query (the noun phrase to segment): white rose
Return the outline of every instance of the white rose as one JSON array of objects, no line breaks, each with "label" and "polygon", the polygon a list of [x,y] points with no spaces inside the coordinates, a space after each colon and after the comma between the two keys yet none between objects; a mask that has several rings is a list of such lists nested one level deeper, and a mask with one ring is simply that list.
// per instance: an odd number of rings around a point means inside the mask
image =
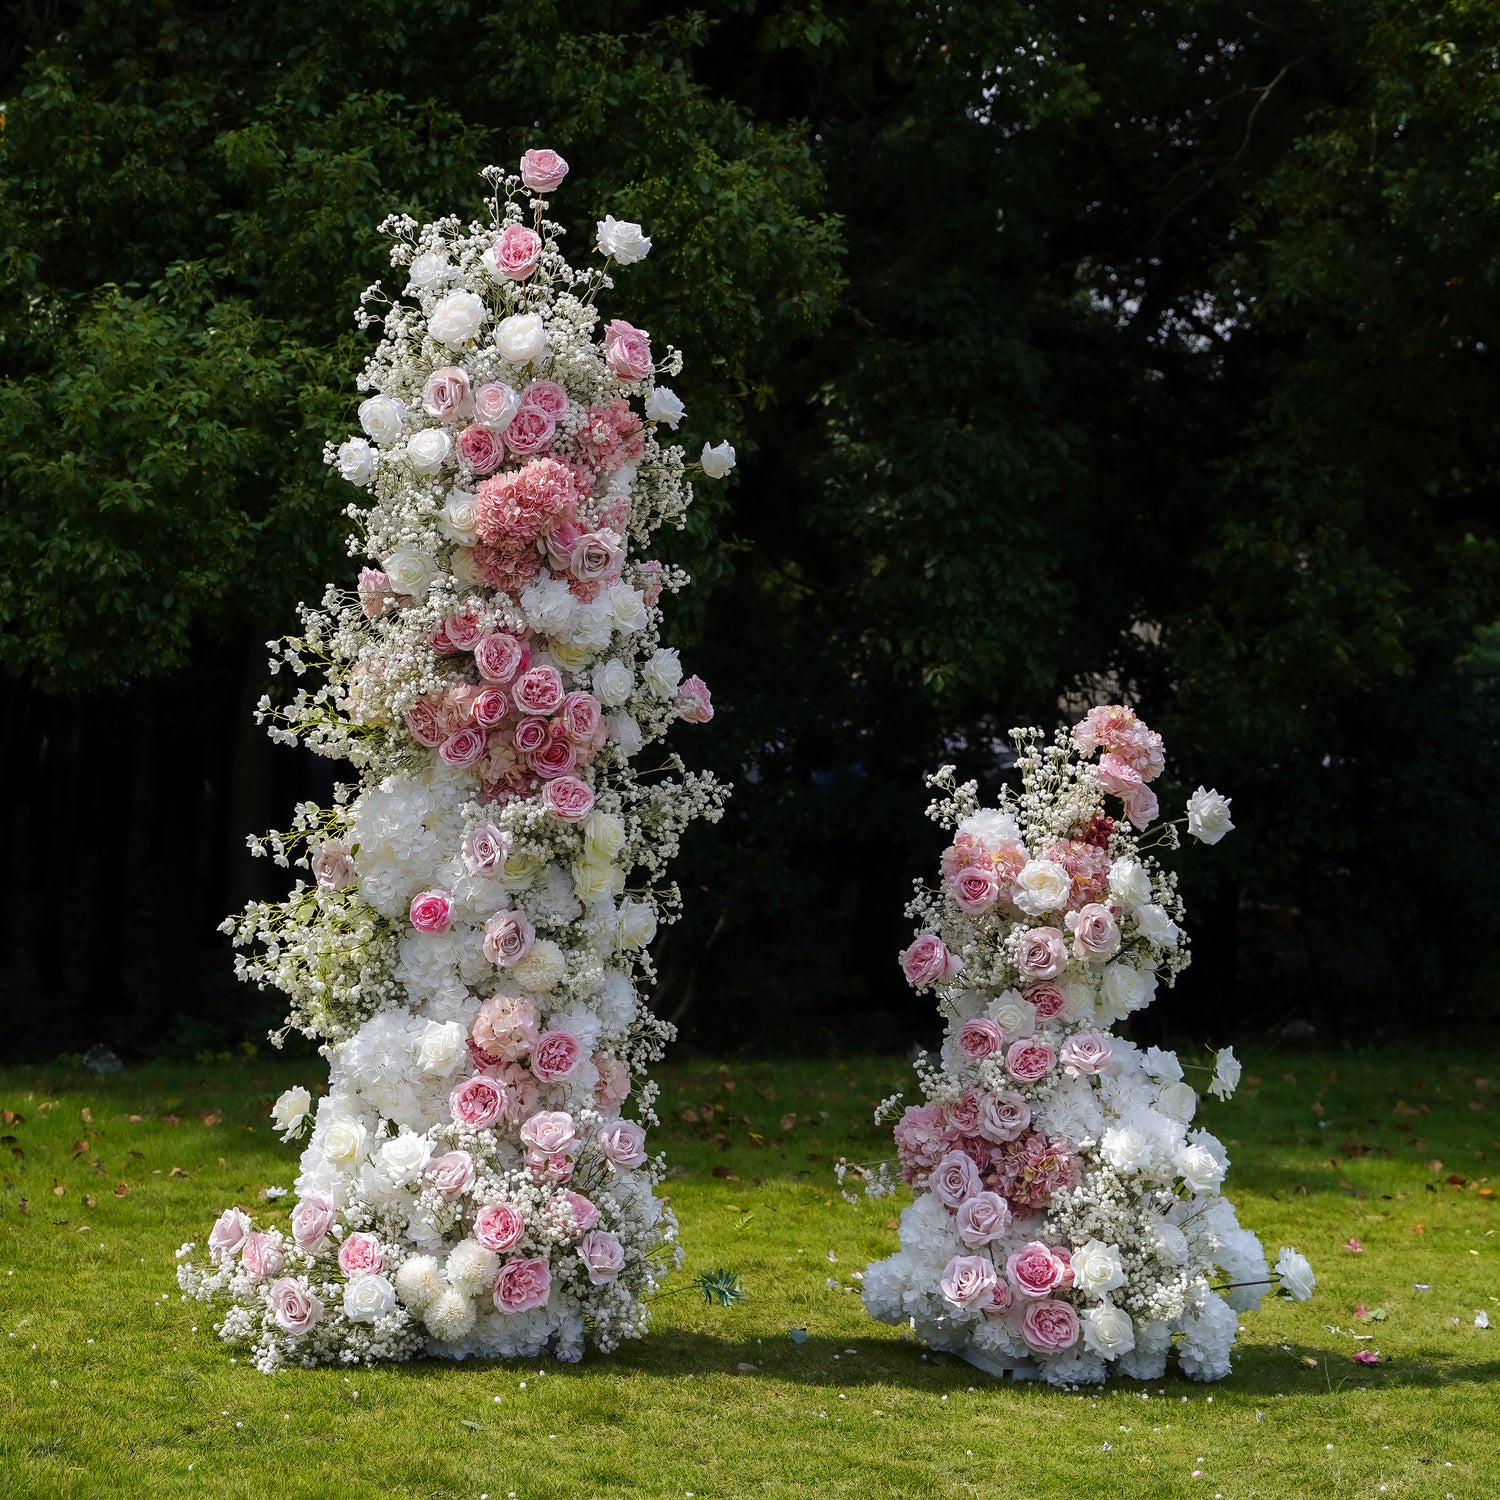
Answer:
[{"label": "white rose", "polygon": [[389,447],[399,438],[405,413],[404,403],[386,395],[375,395],[362,402],[358,409],[359,421],[367,436],[383,447]]},{"label": "white rose", "polygon": [[1179,1082],[1184,1076],[1180,1061],[1174,1052],[1153,1046],[1146,1050],[1142,1057],[1142,1064],[1147,1074],[1160,1083]]},{"label": "white rose", "polygon": [[549,346],[545,326],[540,314],[515,314],[502,320],[496,332],[495,343],[500,356],[509,363],[518,367],[540,362],[547,356]]},{"label": "white rose", "polygon": [[985,1014],[1005,1035],[1007,1041],[1030,1036],[1035,1032],[1036,1014],[1034,1008],[1015,990],[1006,990],[993,1000],[987,1008]]},{"label": "white rose", "polygon": [[432,1144],[426,1137],[404,1129],[397,1137],[386,1140],[379,1150],[379,1163],[382,1173],[394,1187],[416,1181],[432,1156]]},{"label": "white rose", "polygon": [[1206,1146],[1200,1143],[1185,1145],[1174,1157],[1174,1167],[1186,1186],[1194,1193],[1216,1193],[1226,1174],[1226,1165]]},{"label": "white rose", "polygon": [[643,629],[648,619],[643,593],[627,584],[619,583],[612,586],[605,594],[610,614],[617,629],[623,633],[632,633]]},{"label": "white rose", "polygon": [[1065,995],[1066,1003],[1062,1015],[1064,1020],[1074,1023],[1092,1022],[1095,1014],[1095,991],[1089,983],[1081,978],[1065,976],[1055,982]]},{"label": "white rose", "polygon": [[607,862],[586,860],[571,867],[575,892],[580,900],[587,904],[614,895],[623,873]]},{"label": "white rose", "polygon": [[724,478],[736,465],[736,452],[728,441],[724,440],[716,446],[711,446],[705,442],[700,457],[700,464],[705,474],[711,478]]},{"label": "white rose", "polygon": [[1217,791],[1199,786],[1187,801],[1187,826],[1189,834],[1210,845],[1216,844],[1235,826],[1230,819],[1231,800],[1220,795]]},{"label": "white rose", "polygon": [[1099,1239],[1091,1239],[1072,1251],[1071,1263],[1075,1285],[1088,1296],[1098,1297],[1124,1285],[1127,1279],[1117,1245],[1105,1245]]},{"label": "white rose", "polygon": [[484,578],[474,554],[463,545],[452,556],[450,564],[451,572],[461,586],[468,589],[476,589],[488,586]]},{"label": "white rose", "polygon": [[660,647],[644,665],[642,671],[642,682],[657,696],[664,699],[674,695],[682,679],[682,668],[677,650]]},{"label": "white rose", "polygon": [[1307,1259],[1290,1247],[1281,1247],[1274,1270],[1280,1279],[1281,1290],[1290,1300],[1303,1301],[1310,1297],[1317,1281]]},{"label": "white rose", "polygon": [[627,221],[618,221],[607,215],[603,220],[596,222],[596,247],[607,257],[613,258],[618,264],[625,265],[643,260],[651,251],[652,240],[644,235],[640,224]]},{"label": "white rose", "polygon": [[1133,1171],[1142,1170],[1149,1166],[1152,1158],[1151,1141],[1142,1133],[1128,1126],[1113,1126],[1105,1131],[1101,1143],[1101,1150],[1107,1162],[1117,1171]]},{"label": "white rose", "polygon": [[1125,1015],[1146,1006],[1154,994],[1156,984],[1155,975],[1147,971],[1138,970],[1129,964],[1117,962],[1107,965],[1103,973],[1100,994],[1100,1015],[1107,1021],[1122,1019]]},{"label": "white rose", "polygon": [[1191,1086],[1183,1081],[1167,1082],[1158,1092],[1155,1107],[1169,1118],[1183,1124],[1190,1123],[1195,1112],[1198,1096]]},{"label": "white rose", "polygon": [[1178,1226],[1166,1220],[1159,1220],[1151,1227],[1156,1243],[1157,1258],[1165,1265],[1178,1266],[1185,1263],[1189,1254],[1189,1246],[1186,1236]]},{"label": "white rose", "polygon": [[288,1141],[299,1130],[311,1107],[311,1096],[308,1090],[301,1086],[294,1086],[283,1093],[276,1101],[272,1108],[272,1119],[276,1128],[283,1133],[283,1140]]},{"label": "white rose", "polygon": [[467,1034],[462,1026],[455,1022],[430,1021],[420,1039],[417,1048],[417,1062],[427,1076],[439,1077],[448,1075],[468,1055],[466,1046]]},{"label": "white rose", "polygon": [[658,385],[646,399],[644,406],[645,415],[650,420],[664,423],[675,431],[686,412],[684,404],[670,388]]},{"label": "white rose", "polygon": [[428,428],[414,435],[409,441],[407,447],[407,457],[413,468],[419,475],[428,476],[438,472],[452,451],[452,437],[442,428]]},{"label": "white rose", "polygon": [[1124,1311],[1106,1302],[1085,1312],[1082,1318],[1085,1345],[1089,1350],[1105,1359],[1112,1359],[1129,1352],[1136,1346],[1132,1318]]},{"label": "white rose", "polygon": [[1181,930],[1160,905],[1148,904],[1138,908],[1134,913],[1138,930],[1152,942],[1163,948],[1176,947]]},{"label": "white rose", "polygon": [[625,824],[618,815],[596,811],[583,823],[584,843],[588,859],[598,862],[609,862],[618,854],[623,845],[625,836]]},{"label": "white rose", "polygon": [[1110,892],[1121,905],[1132,908],[1141,906],[1151,902],[1152,890],[1149,874],[1141,862],[1133,858],[1126,857],[1116,860],[1111,866],[1108,879]]},{"label": "white rose", "polygon": [[617,929],[621,946],[627,949],[640,949],[646,947],[654,938],[657,925],[656,912],[650,903],[632,901],[621,901],[617,916]]},{"label": "white rose", "polygon": [[1072,878],[1063,866],[1047,860],[1030,860],[1021,870],[1016,881],[1017,893],[1015,903],[1029,915],[1038,916],[1050,911],[1063,909],[1072,893]]},{"label": "white rose", "polygon": [[343,1301],[345,1316],[350,1322],[371,1323],[395,1310],[397,1298],[394,1288],[384,1275],[372,1274],[358,1277],[346,1285]]},{"label": "white rose", "polygon": [[629,698],[635,687],[634,675],[624,661],[613,658],[595,665],[592,674],[592,691],[603,707],[614,708],[623,705]]},{"label": "white rose", "polygon": [[628,713],[621,711],[605,716],[610,740],[620,755],[628,759],[640,750],[644,742],[643,736],[637,721]]},{"label": "white rose", "polygon": [[377,465],[377,457],[369,442],[362,438],[353,438],[340,445],[337,451],[337,461],[340,474],[346,481],[359,486],[365,486],[373,476]]},{"label": "white rose", "polygon": [[409,269],[408,291],[419,291],[437,284],[448,277],[452,267],[444,254],[430,250],[419,255],[413,260]]},{"label": "white rose", "polygon": [[440,533],[448,539],[464,546],[472,546],[476,540],[476,496],[468,492],[454,489],[437,518],[437,527]]},{"label": "white rose", "polygon": [[440,575],[437,566],[431,555],[412,549],[398,549],[381,563],[393,593],[408,596],[424,596],[429,586]]},{"label": "white rose", "polygon": [[1214,1075],[1208,1091],[1217,1098],[1227,1101],[1236,1089],[1240,1080],[1242,1070],[1240,1062],[1235,1056],[1232,1048],[1223,1048],[1217,1054]]},{"label": "white rose", "polygon": [[322,1153],[330,1163],[353,1164],[362,1154],[367,1131],[362,1122],[353,1118],[342,1118],[334,1121],[329,1125],[322,1138]]},{"label": "white rose", "polygon": [[429,332],[434,340],[451,348],[460,348],[477,334],[485,321],[485,304],[475,292],[459,289],[442,298],[434,307],[428,321]]}]

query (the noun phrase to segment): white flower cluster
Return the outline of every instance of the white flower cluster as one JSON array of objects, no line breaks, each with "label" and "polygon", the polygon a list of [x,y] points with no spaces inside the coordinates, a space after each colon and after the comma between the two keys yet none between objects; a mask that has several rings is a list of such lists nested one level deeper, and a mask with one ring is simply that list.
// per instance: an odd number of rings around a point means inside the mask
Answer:
[{"label": "white flower cluster", "polygon": [[[362,374],[361,435],[329,450],[327,460],[366,494],[350,549],[371,559],[353,592],[332,588],[272,665],[318,682],[261,711],[274,735],[354,763],[360,780],[252,847],[307,872],[284,902],[254,903],[230,922],[241,976],[287,993],[293,1026],[319,1041],[331,1074],[323,1098],[294,1087],[272,1111],[285,1140],[307,1133],[289,1228],[256,1231],[240,1208],[225,1210],[200,1252],[185,1246],[178,1279],[191,1295],[228,1304],[220,1335],[252,1349],[259,1367],[442,1355],[581,1357],[586,1332],[603,1351],[646,1331],[647,1299],[680,1258],[675,1223],[653,1191],[665,1167],[645,1147],[655,1091],[645,1075],[673,1033],[640,1002],[653,973],[646,947],[680,900],[664,873],[688,822],[719,819],[726,789],[670,754],[647,782],[632,759],[679,721],[705,723],[713,714],[710,692],[661,641],[659,598],[688,579],[639,553],[664,522],[680,526],[691,497],[681,448],[659,444],[658,427],[677,428],[684,406],[657,378],[680,369],[680,358],[618,318],[599,331],[595,299],[613,285],[604,271],[574,272],[542,204],[568,173],[555,152],[531,151],[516,178],[488,168],[495,191],[488,223],[388,221],[406,298],[385,304],[382,341]],[[601,222],[598,247],[619,266],[643,259],[652,246],[639,225]],[[733,458],[713,449],[702,470],[722,477]]]},{"label": "white flower cluster", "polygon": [[[1015,731],[1022,790],[981,809],[973,783],[955,787],[951,766],[931,779],[942,795],[928,811],[956,836],[943,856],[941,886],[919,889],[909,911],[922,930],[900,959],[909,982],[935,991],[948,1024],[938,1066],[918,1063],[925,1104],[907,1109],[894,1128],[900,1168],[915,1197],[901,1218],[901,1250],[864,1272],[864,1303],[877,1320],[912,1323],[920,1338],[988,1367],[1026,1368],[1061,1386],[1101,1382],[1112,1374],[1158,1379],[1175,1344],[1180,1367],[1195,1380],[1227,1376],[1240,1313],[1255,1309],[1273,1282],[1264,1253],[1219,1192],[1229,1165],[1223,1143],[1193,1123],[1199,1100],[1175,1054],[1122,1039],[1111,1028],[1151,1002],[1160,978],[1170,985],[1188,960],[1176,881],[1147,850],[1177,846],[1176,825],[1154,826],[1159,809],[1149,785],[1165,766],[1161,741],[1127,708],[1106,705],[1048,745],[1036,731]],[[1231,829],[1228,800],[1199,787],[1183,821],[1200,842],[1215,843]],[[1274,1275],[1290,1298],[1310,1296],[1314,1276],[1303,1258],[1285,1249]],[[1208,1091],[1227,1100],[1239,1080],[1240,1065],[1227,1047],[1215,1057]],[[872,1196],[890,1190],[883,1174],[868,1180]],[[1107,815],[1105,797],[1121,799],[1124,817]]]}]

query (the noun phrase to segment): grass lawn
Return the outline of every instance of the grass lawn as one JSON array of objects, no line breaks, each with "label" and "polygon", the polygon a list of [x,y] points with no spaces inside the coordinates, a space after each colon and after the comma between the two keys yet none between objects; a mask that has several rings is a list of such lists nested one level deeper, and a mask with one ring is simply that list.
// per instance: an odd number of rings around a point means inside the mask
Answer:
[{"label": "grass lawn", "polygon": [[[101,1081],[59,1068],[0,1071],[0,1451],[0,1495],[553,1497],[909,1496],[1422,1497],[1485,1500],[1500,1494],[1500,1226],[1487,1176],[1500,1149],[1500,1081],[1408,1049],[1387,1055],[1250,1054],[1241,1093],[1228,1106],[1206,1100],[1202,1119],[1231,1146],[1230,1192],[1271,1253],[1293,1243],[1312,1259],[1321,1285],[1309,1304],[1270,1303],[1244,1321],[1243,1355],[1231,1380],[1204,1388],[1177,1377],[1082,1395],[995,1381],[865,1317],[852,1274],[896,1245],[892,1200],[849,1207],[833,1186],[832,1159],[886,1156],[888,1139],[869,1124],[869,1105],[910,1080],[901,1061],[731,1066],[687,1063],[662,1070],[673,1205],[682,1222],[688,1274],[723,1264],[739,1271],[751,1299],[725,1310],[687,1294],[662,1297],[649,1340],[575,1367],[481,1363],[260,1375],[216,1341],[205,1308],[179,1299],[173,1252],[233,1200],[266,1213],[261,1188],[292,1183],[295,1154],[269,1131],[265,1111],[293,1073],[280,1063],[148,1067]],[[1356,1348],[1377,1349],[1385,1362],[1370,1368],[1351,1360]]]}]

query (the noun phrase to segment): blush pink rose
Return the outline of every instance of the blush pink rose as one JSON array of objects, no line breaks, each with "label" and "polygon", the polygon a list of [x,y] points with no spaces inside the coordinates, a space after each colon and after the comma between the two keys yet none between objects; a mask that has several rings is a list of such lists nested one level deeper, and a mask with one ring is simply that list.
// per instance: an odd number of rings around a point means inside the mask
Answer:
[{"label": "blush pink rose", "polygon": [[524,281],[536,268],[541,258],[543,246],[540,236],[533,230],[517,222],[507,226],[486,257],[487,266],[505,280]]},{"label": "blush pink rose", "polygon": [[470,384],[467,374],[460,367],[443,367],[432,372],[425,383],[422,400],[422,408],[428,415],[445,422],[456,422],[472,415],[474,408]]},{"label": "blush pink rose", "polygon": [[501,723],[510,708],[504,693],[497,688],[489,687],[480,692],[473,701],[471,712],[475,725],[484,730],[491,730]]},{"label": "blush pink rose", "polygon": [[1141,784],[1140,772],[1123,757],[1114,753],[1107,753],[1101,759],[1098,769],[1099,784],[1106,792],[1123,797]]},{"label": "blush pink rose", "polygon": [[317,1252],[335,1221],[335,1211],[328,1199],[320,1195],[309,1195],[298,1202],[290,1216],[290,1226],[294,1238],[299,1247],[305,1251]]},{"label": "blush pink rose", "polygon": [[1109,1065],[1112,1059],[1112,1045],[1107,1038],[1096,1035],[1075,1035],[1064,1042],[1059,1052],[1059,1061],[1068,1075],[1073,1077],[1090,1076],[1102,1073]]},{"label": "blush pink rose", "polygon": [[599,702],[591,693],[576,690],[566,696],[561,707],[561,714],[568,738],[580,746],[591,746],[598,736],[602,720],[602,714]]},{"label": "blush pink rose", "polygon": [[241,1246],[241,1266],[254,1280],[261,1281],[276,1276],[281,1270],[284,1258],[281,1246],[277,1239],[267,1232],[247,1234]]},{"label": "blush pink rose", "polygon": [[522,1143],[543,1155],[549,1156],[570,1153],[580,1145],[572,1115],[563,1111],[544,1111],[532,1116],[522,1125],[519,1132]]},{"label": "blush pink rose", "polygon": [[569,400],[565,388],[557,382],[545,379],[532,381],[525,389],[521,396],[521,405],[543,411],[556,420],[560,420],[568,410]]},{"label": "blush pink rose", "polygon": [[1003,1238],[1008,1230],[1011,1222],[1011,1211],[1007,1202],[996,1193],[986,1190],[978,1193],[961,1203],[956,1212],[956,1230],[961,1242],[972,1248],[978,1248]]},{"label": "blush pink rose", "polygon": [[480,675],[486,682],[502,685],[509,683],[525,665],[530,652],[515,636],[495,631],[482,637],[474,646],[475,665]]},{"label": "blush pink rose", "polygon": [[530,669],[517,680],[512,690],[512,696],[519,711],[527,714],[550,715],[560,707],[565,697],[565,690],[561,675],[555,667],[542,665]]},{"label": "blush pink rose", "polygon": [[973,1090],[967,1090],[953,1103],[943,1107],[943,1117],[950,1130],[961,1135],[972,1135],[977,1128],[979,1105],[979,1094]]},{"label": "blush pink rose", "polygon": [[1011,1044],[1005,1055],[1005,1071],[1020,1082],[1036,1082],[1052,1070],[1057,1060],[1053,1049],[1043,1042],[1033,1039],[1021,1039]]},{"label": "blush pink rose", "polygon": [[565,775],[547,782],[542,791],[542,801],[547,810],[563,822],[574,823],[587,818],[594,805],[594,795],[586,784],[574,777]]},{"label": "blush pink rose", "polygon": [[578,1249],[578,1253],[588,1273],[590,1282],[594,1285],[603,1285],[615,1280],[624,1266],[624,1253],[622,1245],[616,1236],[606,1231],[594,1230],[584,1235]]},{"label": "blush pink rose", "polygon": [[427,634],[427,645],[434,653],[440,656],[449,656],[456,655],[459,649],[447,634],[445,626],[440,625]]},{"label": "blush pink rose", "polygon": [[556,432],[556,419],[549,413],[540,408],[523,404],[505,430],[505,444],[513,453],[528,454],[540,452],[550,444]]},{"label": "blush pink rose", "polygon": [[1142,831],[1149,827],[1159,815],[1159,804],[1157,796],[1149,787],[1142,785],[1131,790],[1124,798],[1125,811],[1130,821],[1135,828]]},{"label": "blush pink rose", "polygon": [[251,1220],[239,1208],[231,1208],[224,1211],[216,1221],[208,1236],[208,1245],[211,1256],[216,1259],[232,1254],[240,1248],[251,1229]]},{"label": "blush pink rose", "polygon": [[1028,1347],[1038,1354],[1056,1353],[1071,1347],[1077,1342],[1080,1331],[1079,1320],[1073,1308],[1065,1302],[1049,1299],[1034,1302],[1027,1308],[1022,1320],[1022,1336]]},{"label": "blush pink rose", "polygon": [[532,754],[548,743],[550,738],[548,720],[540,717],[524,717],[516,724],[512,736],[512,741],[516,750],[522,754]]},{"label": "blush pink rose", "polygon": [[499,967],[510,967],[524,959],[530,952],[535,940],[534,928],[523,913],[506,909],[493,914],[486,923],[482,949],[488,959]]},{"label": "blush pink rose", "polygon": [[1034,1008],[1038,1019],[1046,1020],[1055,1018],[1063,1012],[1067,1004],[1067,997],[1057,985],[1043,982],[1032,986],[1025,990],[1023,996]]},{"label": "blush pink rose", "polygon": [[484,753],[486,746],[486,735],[481,729],[471,726],[466,726],[457,730],[445,740],[439,749],[439,755],[445,763],[457,769],[465,768],[474,764]]},{"label": "blush pink rose", "polygon": [[493,1288],[493,1303],[501,1313],[512,1314],[533,1310],[545,1306],[549,1298],[551,1281],[549,1266],[544,1258],[525,1258],[507,1262],[498,1273]]},{"label": "blush pink rose", "polygon": [[362,610],[368,619],[380,618],[394,603],[395,597],[389,586],[389,579],[385,572],[367,567],[362,569],[358,577],[358,590]]},{"label": "blush pink rose", "polygon": [[598,1210],[591,1200],[573,1191],[565,1191],[562,1195],[569,1208],[577,1233],[583,1234],[594,1228],[598,1221]]},{"label": "blush pink rose", "polygon": [[349,844],[341,841],[329,841],[324,843],[310,861],[311,871],[319,888],[332,891],[344,889],[353,882],[354,874]]},{"label": "blush pink rose", "polygon": [[997,1279],[993,1264],[984,1256],[960,1256],[952,1259],[941,1276],[939,1284],[944,1297],[950,1304],[965,1310],[981,1308],[989,1304]]},{"label": "blush pink rose", "polygon": [[322,1302],[308,1289],[290,1277],[283,1277],[272,1285],[268,1293],[267,1301],[274,1320],[283,1331],[294,1336],[304,1334],[318,1323],[324,1311]]},{"label": "blush pink rose", "polygon": [[533,149],[526,152],[520,161],[520,175],[525,186],[533,192],[546,194],[556,190],[568,174],[570,165],[557,153],[549,149]]},{"label": "blush pink rose", "polygon": [[955,1150],[948,1153],[941,1159],[930,1175],[928,1185],[940,1200],[951,1209],[957,1209],[962,1202],[981,1191],[982,1185],[975,1162],[967,1153]]},{"label": "blush pink rose", "polygon": [[605,362],[612,373],[625,380],[632,381],[642,379],[653,370],[649,335],[624,320],[614,319],[607,326],[605,333]]},{"label": "blush pink rose", "polygon": [[338,1252],[338,1264],[345,1276],[351,1278],[358,1276],[379,1274],[384,1266],[384,1255],[380,1240],[376,1235],[364,1232],[353,1232],[346,1236]]},{"label": "blush pink rose", "polygon": [[507,1204],[485,1206],[476,1215],[473,1231],[474,1238],[487,1248],[498,1253],[507,1251],[520,1241],[525,1231],[525,1222],[519,1211]]},{"label": "blush pink rose", "polygon": [[531,1050],[530,1067],[537,1078],[544,1083],[559,1082],[569,1077],[577,1070],[581,1057],[581,1045],[577,1036],[568,1030],[553,1030],[543,1034]]},{"label": "blush pink rose", "polygon": [[473,1186],[476,1179],[476,1171],[473,1159],[469,1152],[462,1150],[454,1150],[432,1160],[427,1166],[424,1173],[426,1180],[445,1197],[451,1199],[459,1197]]},{"label": "blush pink rose", "polygon": [[606,1126],[598,1136],[599,1148],[611,1167],[618,1171],[625,1171],[640,1166],[646,1159],[644,1147],[645,1131],[638,1123],[621,1120]]},{"label": "blush pink rose", "polygon": [[987,1315],[998,1315],[1010,1309],[1015,1304],[1015,1297],[1009,1286],[1001,1279],[997,1278],[991,1301],[984,1310]]},{"label": "blush pink rose", "polygon": [[1074,956],[1089,962],[1103,962],[1114,956],[1120,947],[1121,937],[1117,919],[1111,908],[1100,903],[1089,903],[1067,916],[1066,921],[1073,934],[1072,948]]},{"label": "blush pink rose", "polygon": [[491,382],[482,386],[475,392],[474,401],[476,419],[497,433],[502,432],[513,417],[520,404],[519,396],[512,387],[503,382]]},{"label": "blush pink rose", "polygon": [[903,971],[909,983],[918,987],[934,984],[941,979],[954,976],[963,969],[961,961],[949,953],[941,939],[935,934],[924,934],[916,939],[899,957]]},{"label": "blush pink rose", "polygon": [[596,531],[583,533],[572,542],[568,552],[567,571],[571,577],[585,583],[601,582],[618,578],[623,560],[623,551],[619,534],[607,528]]},{"label": "blush pink rose", "polygon": [[476,423],[465,428],[459,435],[457,449],[460,458],[477,475],[483,476],[492,473],[505,458],[505,445],[501,437],[488,427]]},{"label": "blush pink rose", "polygon": [[972,1060],[978,1060],[994,1055],[1002,1050],[1005,1038],[999,1027],[992,1021],[986,1018],[976,1018],[967,1022],[961,1030],[958,1041],[960,1049],[966,1057]]},{"label": "blush pink rose", "polygon": [[549,736],[547,742],[527,755],[527,766],[538,776],[544,778],[555,778],[565,776],[576,768],[578,761],[578,748],[565,737],[553,737]]},{"label": "blush pink rose", "polygon": [[471,651],[484,634],[484,629],[478,615],[467,611],[450,613],[444,620],[443,630],[453,645],[461,651]]},{"label": "blush pink rose", "polygon": [[714,716],[714,712],[710,690],[700,677],[694,675],[684,680],[679,686],[676,696],[680,717],[686,722],[696,724],[708,723]]},{"label": "blush pink rose", "polygon": [[466,869],[472,874],[490,875],[502,870],[514,839],[509,832],[500,830],[492,823],[486,823],[469,831],[462,846],[462,856]]},{"label": "blush pink rose", "polygon": [[404,713],[404,719],[409,731],[418,742],[428,748],[437,748],[447,736],[447,731],[444,727],[436,707],[427,699],[418,699],[416,703]]},{"label": "blush pink rose", "polygon": [[481,1075],[469,1078],[455,1087],[450,1094],[449,1101],[451,1118],[455,1124],[470,1131],[481,1131],[493,1124],[505,1108],[506,1099],[503,1087],[495,1080]]},{"label": "blush pink rose", "polygon": [[1018,1295],[1028,1298],[1043,1298],[1072,1278],[1070,1263],[1041,1242],[1030,1242],[1007,1258],[1005,1269],[1007,1280]]},{"label": "blush pink rose", "polygon": [[411,923],[416,930],[431,934],[445,933],[452,927],[453,905],[451,897],[441,890],[431,890],[420,893],[412,899],[409,911]]},{"label": "blush pink rose", "polygon": [[533,1149],[526,1152],[525,1163],[528,1170],[555,1185],[570,1179],[574,1171],[574,1162],[569,1154],[559,1153],[548,1155]]},{"label": "blush pink rose", "polygon": [[980,1102],[977,1133],[989,1141],[1000,1144],[1016,1140],[1031,1124],[1031,1110],[1029,1104],[1019,1095],[1011,1091],[993,1096],[986,1095]]},{"label": "blush pink rose", "polygon": [[1068,961],[1067,945],[1060,930],[1050,927],[1036,927],[1023,933],[1017,956],[1018,967],[1023,975],[1032,979],[1052,979],[1062,972]]},{"label": "blush pink rose", "polygon": [[624,1102],[630,1092],[630,1073],[626,1064],[617,1057],[605,1052],[596,1052],[592,1059],[599,1075],[594,1089],[596,1100],[608,1107],[615,1107]]},{"label": "blush pink rose", "polygon": [[998,902],[1001,892],[1000,881],[992,867],[975,865],[957,871],[948,884],[958,905],[966,912],[972,914],[982,914],[991,910]]}]

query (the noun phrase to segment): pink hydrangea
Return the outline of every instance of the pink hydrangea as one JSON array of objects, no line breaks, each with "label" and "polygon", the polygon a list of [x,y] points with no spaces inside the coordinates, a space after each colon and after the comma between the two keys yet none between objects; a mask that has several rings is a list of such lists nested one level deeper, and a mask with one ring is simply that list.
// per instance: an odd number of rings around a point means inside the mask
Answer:
[{"label": "pink hydrangea", "polygon": [[[557,460],[547,457],[534,459],[521,469],[485,480],[476,491],[476,531],[481,541],[517,553],[533,545],[563,519],[573,519],[578,494],[571,471]],[[510,435],[515,426],[515,419],[507,431],[507,443],[514,448]]]},{"label": "pink hydrangea", "polygon": [[1045,857],[1048,861],[1061,865],[1071,876],[1072,888],[1067,905],[1067,910],[1076,910],[1087,903],[1100,900],[1107,889],[1110,861],[1105,849],[1081,839],[1077,840],[1059,840],[1046,851]]},{"label": "pink hydrangea", "polygon": [[473,1042],[485,1055],[498,1061],[516,1061],[527,1053],[536,1040],[538,1021],[535,1009],[525,997],[500,992],[482,1004],[473,1024],[471,1034]]},{"label": "pink hydrangea", "polygon": [[1000,1146],[996,1159],[995,1188],[1019,1214],[1046,1208],[1056,1190],[1076,1187],[1081,1174],[1080,1163],[1069,1141],[1034,1131]]},{"label": "pink hydrangea", "polygon": [[904,1180],[910,1185],[918,1175],[929,1172],[935,1166],[948,1148],[944,1110],[941,1105],[930,1104],[923,1106],[909,1106],[895,1127],[894,1134]]}]

